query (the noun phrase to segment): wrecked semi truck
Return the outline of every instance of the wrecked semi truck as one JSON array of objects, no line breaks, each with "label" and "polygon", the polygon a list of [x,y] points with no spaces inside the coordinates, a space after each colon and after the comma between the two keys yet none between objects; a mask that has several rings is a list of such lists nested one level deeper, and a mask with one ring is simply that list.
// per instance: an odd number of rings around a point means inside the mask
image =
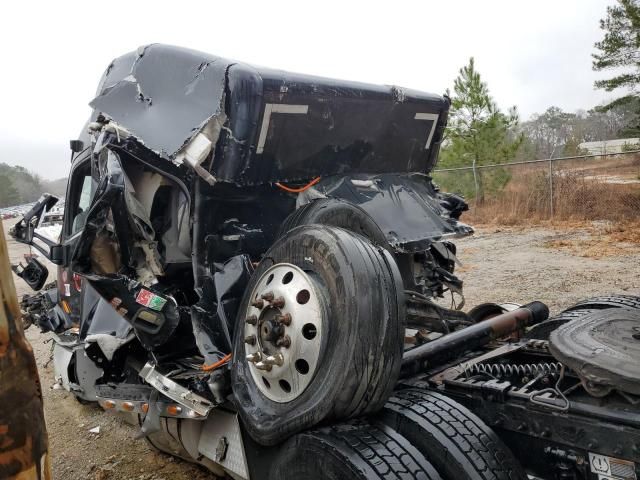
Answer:
[{"label": "wrecked semi truck", "polygon": [[[635,474],[639,453],[637,393],[607,375],[604,390],[586,374],[554,328],[577,324],[569,312],[548,320],[549,310],[540,302],[519,306],[483,304],[466,312],[453,239],[474,232],[459,219],[468,206],[461,197],[439,191],[428,175],[435,165],[447,120],[449,98],[400,88],[339,81],[260,68],[180,48],[152,44],[114,60],[101,79],[89,121],[71,147],[73,154],[61,240],[55,243],[38,233],[38,222],[56,199],[46,194],[14,228],[14,237],[35,247],[58,266],[57,286],[24,302],[34,323],[55,334],[54,361],[58,380],[80,400],[97,402],[104,408],[137,417],[142,437],[157,449],[196,462],[218,474],[240,479],[321,478],[526,478],[525,470],[545,478],[597,478],[589,468],[589,455],[626,465]],[[602,313],[633,318],[619,327],[627,330],[637,325],[637,310],[616,304],[576,309],[601,318]],[[42,287],[47,268],[33,258],[19,274],[35,287]],[[604,439],[615,432],[626,447],[613,451]],[[524,409],[530,411],[521,430],[511,426]],[[623,383],[637,385],[632,366]],[[583,430],[597,419],[597,432]],[[586,407],[572,412],[573,399]],[[562,381],[578,381],[566,392]],[[548,434],[538,433],[549,421]]]}]

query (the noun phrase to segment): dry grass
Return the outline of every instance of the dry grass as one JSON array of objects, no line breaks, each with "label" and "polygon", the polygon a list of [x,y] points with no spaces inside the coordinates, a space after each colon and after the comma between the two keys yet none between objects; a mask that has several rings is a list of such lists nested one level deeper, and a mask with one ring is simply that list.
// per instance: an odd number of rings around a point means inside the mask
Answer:
[{"label": "dry grass", "polygon": [[619,245],[611,242],[605,239],[579,239],[574,240],[557,240],[545,242],[544,246],[548,248],[559,250],[581,257],[599,259],[614,256],[623,256],[640,252],[640,246],[636,245]]},{"label": "dry grass", "polygon": [[[463,217],[464,221],[488,233],[515,232],[537,226],[558,232],[558,237],[544,243],[545,247],[562,250],[581,257],[598,258],[625,255],[640,252],[640,156],[632,155],[588,160],[580,159],[555,163],[551,176],[548,163],[509,166],[507,176],[508,182],[495,193],[486,194],[483,202],[470,201],[470,209]],[[485,189],[494,184],[492,175],[505,176],[505,170],[481,169],[480,183]]]},{"label": "dry grass", "polygon": [[562,251],[581,257],[598,259],[606,257],[617,256],[622,256],[640,252],[640,246],[636,245],[630,246],[622,246],[614,243],[606,239],[593,239],[552,240],[544,243],[544,247]]},{"label": "dry grass", "polygon": [[[637,178],[629,178],[628,174],[620,175],[605,174],[593,170],[565,170],[553,172],[553,192],[551,189],[548,172],[533,169],[512,172],[512,179],[503,190],[482,202],[471,202],[470,210],[464,219],[472,224],[492,224],[504,226],[525,225],[535,224],[550,220],[557,221],[587,221],[600,220],[626,223],[640,218],[640,183],[624,183],[637,182]],[[551,199],[553,195],[553,212],[551,208]]]},{"label": "dry grass", "polygon": [[632,221],[623,223],[619,222],[605,225],[604,227],[592,224],[584,224],[580,227],[586,235],[582,236],[549,240],[543,244],[544,247],[564,251],[582,257],[598,259],[613,256],[624,256],[640,252],[640,221]]},{"label": "dry grass", "polygon": [[634,244],[640,244],[640,220],[630,221],[632,222],[619,223],[611,225],[606,228],[606,233],[608,234],[612,241],[629,243]]}]

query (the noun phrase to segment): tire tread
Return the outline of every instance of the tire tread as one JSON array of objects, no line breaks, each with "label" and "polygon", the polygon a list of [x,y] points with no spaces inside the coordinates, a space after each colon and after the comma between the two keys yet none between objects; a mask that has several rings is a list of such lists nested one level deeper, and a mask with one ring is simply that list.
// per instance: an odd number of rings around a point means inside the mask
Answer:
[{"label": "tire tread", "polygon": [[587,309],[627,308],[640,309],[640,296],[628,295],[605,295],[603,296],[598,296],[586,299],[579,302],[565,311],[566,312]]},{"label": "tire tread", "polygon": [[565,323],[585,316],[598,311],[600,309],[588,308],[572,310],[567,310],[544,321],[533,326],[524,336],[525,339],[548,340],[551,332]]},{"label": "tire tread", "polygon": [[[374,479],[387,480],[441,480],[441,477],[427,459],[403,437],[384,424],[366,422],[357,420],[302,433],[301,435],[312,437],[331,444],[346,458],[365,464],[377,475]],[[371,471],[367,477],[371,479]]]},{"label": "tire tread", "polygon": [[[383,416],[391,425],[400,420],[414,428],[414,433],[423,436],[432,445],[436,444],[442,448],[440,452],[421,452],[432,460],[442,474],[442,462],[457,464],[458,469],[465,472],[468,478],[482,480],[506,480],[527,479],[526,475],[513,455],[498,437],[483,421],[457,402],[439,393],[414,389],[396,392],[389,400]],[[406,426],[399,429],[407,437]],[[442,453],[446,458],[440,458]]]}]

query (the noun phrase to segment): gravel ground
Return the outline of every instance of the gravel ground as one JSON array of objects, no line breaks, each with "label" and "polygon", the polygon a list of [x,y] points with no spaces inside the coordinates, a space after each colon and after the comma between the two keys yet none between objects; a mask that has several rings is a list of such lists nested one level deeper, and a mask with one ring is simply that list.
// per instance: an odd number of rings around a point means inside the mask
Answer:
[{"label": "gravel ground", "polygon": [[460,258],[463,264],[459,274],[463,278],[467,308],[483,302],[510,302],[523,304],[535,300],[540,300],[547,304],[553,314],[587,297],[612,293],[640,295],[640,244],[618,243],[612,247],[610,239],[597,224],[595,227],[574,229],[518,228],[505,229],[489,228],[478,228],[474,236],[457,242]]},{"label": "gravel ground", "polygon": [[[632,244],[617,245],[612,256],[593,256],[599,244],[593,240],[601,238],[596,229],[553,230],[541,228],[523,229],[479,228],[474,237],[458,241],[459,256],[463,264],[460,274],[465,283],[467,308],[486,301],[525,303],[534,300],[544,301],[555,312],[589,296],[613,293],[640,294],[640,247]],[[160,479],[193,480],[213,478],[198,467],[156,453],[143,441],[134,439],[138,429],[92,405],[81,405],[66,391],[53,389],[53,368],[50,362],[51,345],[46,334],[40,334],[35,327],[27,330],[27,336],[34,348],[44,392],[45,411],[53,460],[54,478],[69,480],[95,479],[100,480]],[[17,262],[29,249],[8,238],[9,249],[13,262]],[[31,292],[24,282],[16,277],[18,296]],[[589,256],[581,256],[580,246],[589,243]],[[5,233],[15,221],[4,221]],[[602,244],[602,252],[611,252],[605,240]],[[99,425],[100,434],[93,434],[88,431]]]}]

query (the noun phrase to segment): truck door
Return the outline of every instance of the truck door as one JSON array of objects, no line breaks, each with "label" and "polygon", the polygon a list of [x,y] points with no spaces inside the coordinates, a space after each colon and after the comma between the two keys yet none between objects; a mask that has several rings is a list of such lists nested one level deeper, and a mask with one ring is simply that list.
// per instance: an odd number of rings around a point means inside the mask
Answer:
[{"label": "truck door", "polygon": [[[60,241],[64,252],[73,252],[77,243],[80,238],[85,225],[88,213],[96,188],[96,182],[92,179],[90,156],[88,155],[74,163],[70,175],[65,200],[65,206],[62,233]],[[81,295],[83,280],[81,276],[74,272],[71,267],[70,254],[66,254],[62,263],[58,268],[57,282],[61,305],[74,324],[79,323],[81,311]]]}]

